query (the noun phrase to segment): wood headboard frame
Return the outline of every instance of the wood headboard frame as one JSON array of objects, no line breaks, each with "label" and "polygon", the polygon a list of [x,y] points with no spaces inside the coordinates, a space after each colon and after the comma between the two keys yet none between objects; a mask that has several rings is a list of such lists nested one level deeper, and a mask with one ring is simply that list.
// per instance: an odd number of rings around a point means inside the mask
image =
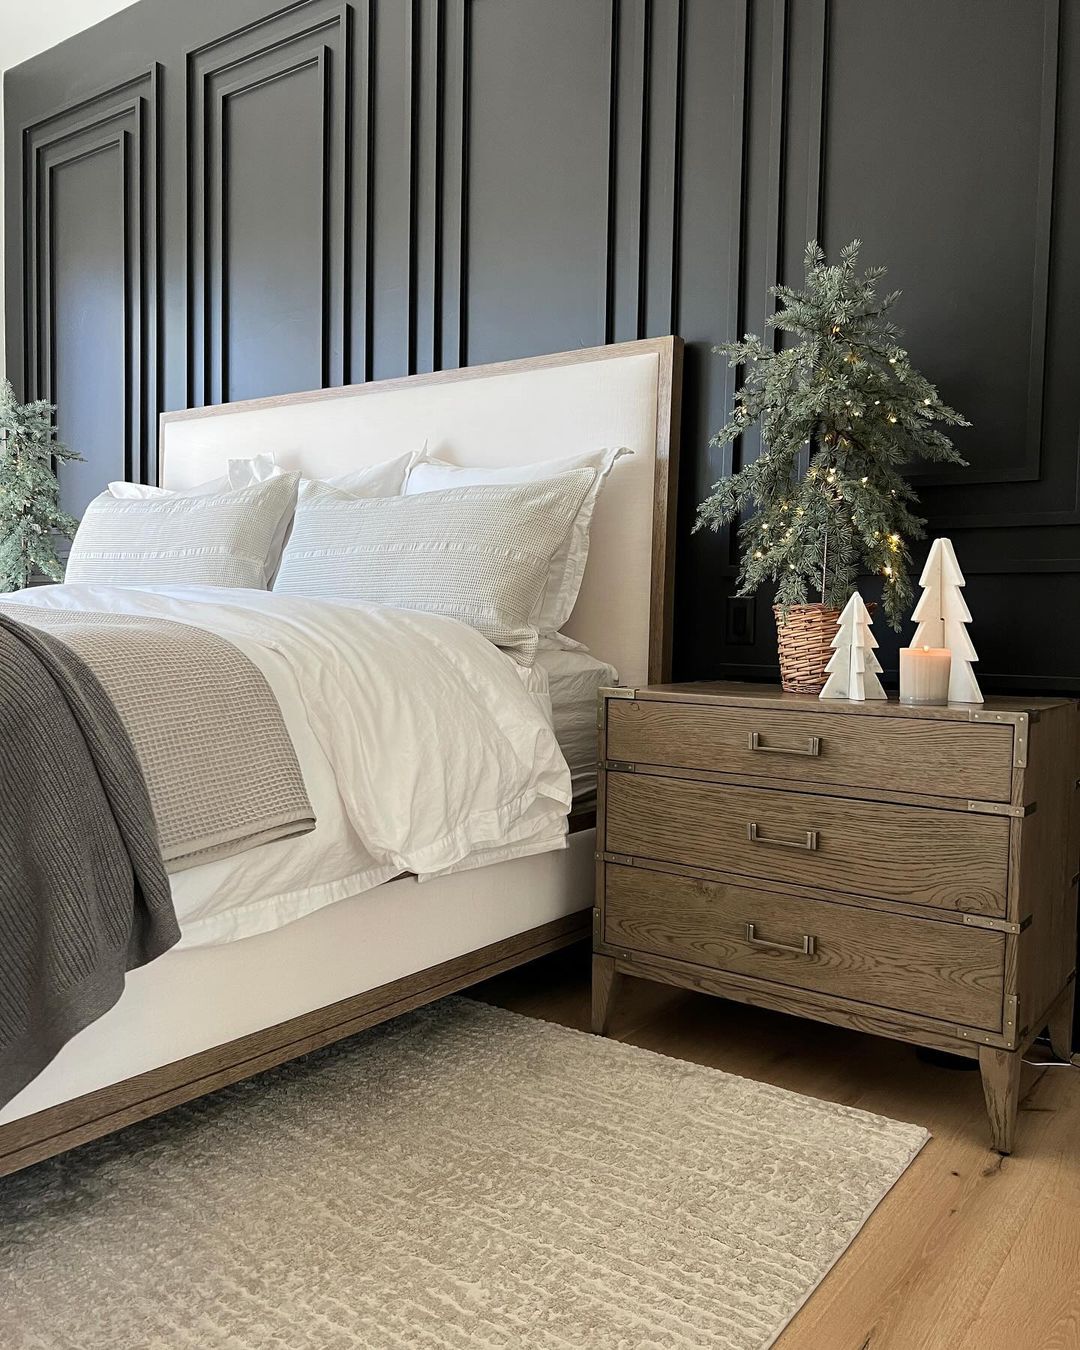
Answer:
[{"label": "wood headboard frame", "polygon": [[[170,476],[167,463],[170,434],[183,447],[185,442],[176,436],[181,424],[189,444],[205,421],[247,413],[261,414],[276,409],[296,409],[307,404],[328,404],[341,399],[353,399],[544,370],[606,362],[625,357],[656,354],[657,374],[648,633],[648,681],[661,683],[671,677],[671,665],[675,522],[676,518],[683,343],[679,337],[667,336],[399,378],[161,413],[159,426],[158,481],[166,483]],[[209,464],[201,464],[205,477],[222,470],[219,450],[218,459],[208,473]],[[171,477],[176,481],[175,465]]]}]

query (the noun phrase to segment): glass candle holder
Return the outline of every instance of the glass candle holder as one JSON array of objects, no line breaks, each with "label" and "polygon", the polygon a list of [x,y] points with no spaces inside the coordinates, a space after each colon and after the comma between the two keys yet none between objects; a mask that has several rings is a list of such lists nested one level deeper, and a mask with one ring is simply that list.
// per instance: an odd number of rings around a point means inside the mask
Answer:
[{"label": "glass candle holder", "polygon": [[900,649],[900,703],[908,705],[944,705],[948,703],[948,694],[951,665],[951,651],[946,648],[925,647]]}]

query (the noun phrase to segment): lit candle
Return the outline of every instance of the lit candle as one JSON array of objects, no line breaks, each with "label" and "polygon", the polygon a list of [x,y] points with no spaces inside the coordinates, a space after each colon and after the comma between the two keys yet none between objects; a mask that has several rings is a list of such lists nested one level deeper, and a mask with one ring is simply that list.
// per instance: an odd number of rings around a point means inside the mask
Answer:
[{"label": "lit candle", "polygon": [[951,663],[951,651],[947,648],[924,647],[900,648],[900,703],[911,705],[947,705]]}]

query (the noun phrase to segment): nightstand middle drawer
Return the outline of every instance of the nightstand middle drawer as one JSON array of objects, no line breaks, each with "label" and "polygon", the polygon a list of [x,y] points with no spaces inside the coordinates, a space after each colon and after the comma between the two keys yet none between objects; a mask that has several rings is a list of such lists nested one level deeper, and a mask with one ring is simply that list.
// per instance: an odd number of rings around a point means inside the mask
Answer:
[{"label": "nightstand middle drawer", "polygon": [[863,801],[760,788],[745,788],[639,773],[609,772],[606,779],[606,831],[603,847],[613,853],[870,896],[998,917],[1005,916],[1009,827],[1007,817]]}]

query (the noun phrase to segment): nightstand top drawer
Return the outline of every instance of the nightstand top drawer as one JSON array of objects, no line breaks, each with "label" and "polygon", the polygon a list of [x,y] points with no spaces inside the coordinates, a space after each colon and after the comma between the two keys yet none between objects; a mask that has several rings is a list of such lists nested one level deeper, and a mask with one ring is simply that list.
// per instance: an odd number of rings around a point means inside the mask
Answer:
[{"label": "nightstand top drawer", "polygon": [[813,699],[798,709],[763,704],[760,708],[641,698],[611,698],[607,700],[606,753],[608,760],[805,783],[1003,802],[1010,801],[1014,752],[1013,724],[835,714]]}]

